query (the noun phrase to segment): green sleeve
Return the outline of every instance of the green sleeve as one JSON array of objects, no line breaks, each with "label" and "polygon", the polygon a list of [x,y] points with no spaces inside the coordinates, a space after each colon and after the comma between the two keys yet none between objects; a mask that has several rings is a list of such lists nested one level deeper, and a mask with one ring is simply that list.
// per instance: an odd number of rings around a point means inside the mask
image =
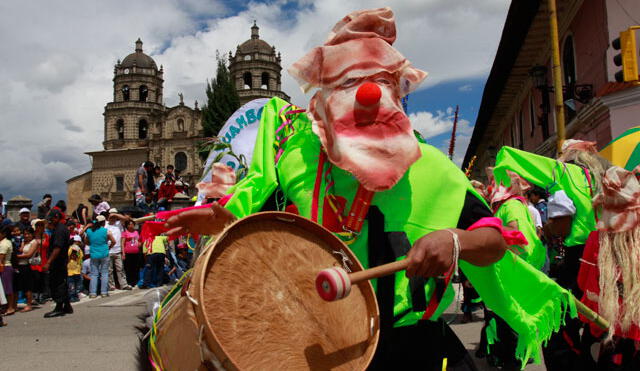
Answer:
[{"label": "green sleeve", "polygon": [[278,184],[275,167],[275,151],[274,142],[276,129],[280,122],[279,111],[289,103],[279,98],[273,98],[264,106],[261,118],[250,167],[246,177],[228,191],[232,196],[225,206],[230,211],[239,218],[247,216],[260,210],[266,201],[276,189]]}]

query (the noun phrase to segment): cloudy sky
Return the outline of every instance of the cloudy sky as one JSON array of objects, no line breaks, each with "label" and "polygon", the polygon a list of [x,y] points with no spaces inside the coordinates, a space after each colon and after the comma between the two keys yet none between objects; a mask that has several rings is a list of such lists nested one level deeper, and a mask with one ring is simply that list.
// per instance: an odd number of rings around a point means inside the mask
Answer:
[{"label": "cloudy sky", "polygon": [[[476,117],[486,76],[491,67],[509,5],[508,0],[420,0],[384,1],[304,0],[293,1],[153,0],[102,1],[94,0],[7,0],[0,2],[0,176],[0,191],[7,199],[21,193],[37,201],[45,193],[52,193],[56,199],[65,197],[67,179],[91,169],[90,159],[84,152],[102,149],[104,105],[112,99],[113,65],[134,50],[134,42],[139,36],[144,42],[144,51],[165,67],[165,105],[177,105],[179,92],[183,93],[187,104],[193,106],[193,100],[204,101],[205,80],[214,76],[216,50],[226,53],[249,38],[252,21],[257,19],[261,38],[274,45],[282,53],[284,69],[311,48],[323,42],[334,23],[353,10],[390,5],[396,14],[398,37],[395,46],[418,67],[430,73],[421,90],[409,96],[409,112],[414,126],[436,147],[447,148],[455,104],[460,105],[460,127],[454,159],[459,163],[463,157]],[[301,93],[293,79],[283,72],[283,87],[296,104],[306,107],[309,97]]]}]

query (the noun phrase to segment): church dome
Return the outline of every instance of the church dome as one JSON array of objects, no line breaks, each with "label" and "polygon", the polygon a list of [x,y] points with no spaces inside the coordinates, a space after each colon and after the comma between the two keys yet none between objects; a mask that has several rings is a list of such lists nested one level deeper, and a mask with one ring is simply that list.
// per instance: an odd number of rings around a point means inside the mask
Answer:
[{"label": "church dome", "polygon": [[254,24],[251,28],[251,39],[247,40],[238,47],[238,51],[243,54],[258,52],[266,54],[273,54],[273,47],[263,40],[259,39],[259,29],[254,20]]},{"label": "church dome", "polygon": [[157,69],[157,65],[153,59],[142,51],[142,42],[139,38],[136,42],[135,52],[130,54],[124,58],[119,67],[126,68],[135,66],[143,68],[152,68]]}]

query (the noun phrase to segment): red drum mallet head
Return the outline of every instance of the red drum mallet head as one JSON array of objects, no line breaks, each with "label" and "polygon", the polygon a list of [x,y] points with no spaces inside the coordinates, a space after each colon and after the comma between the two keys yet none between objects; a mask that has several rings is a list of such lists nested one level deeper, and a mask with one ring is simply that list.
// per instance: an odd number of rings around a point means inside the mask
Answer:
[{"label": "red drum mallet head", "polygon": [[324,269],[317,275],[316,282],[316,288],[320,296],[327,301],[333,301],[341,299],[349,295],[351,288],[351,282],[347,272],[343,268],[337,267]]}]

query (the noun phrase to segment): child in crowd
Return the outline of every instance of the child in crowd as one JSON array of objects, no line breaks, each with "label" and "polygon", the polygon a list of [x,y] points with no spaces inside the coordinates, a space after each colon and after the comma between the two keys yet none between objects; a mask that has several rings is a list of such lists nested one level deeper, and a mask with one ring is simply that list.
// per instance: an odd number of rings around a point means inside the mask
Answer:
[{"label": "child in crowd", "polygon": [[83,288],[82,292],[86,295],[90,294],[89,293],[90,283],[91,278],[90,275],[91,268],[90,261],[90,253],[85,249],[86,253],[84,255],[84,260],[82,264],[81,274],[82,278]]},{"label": "child in crowd", "polygon": [[164,268],[166,249],[168,242],[168,237],[163,235],[155,237],[153,241],[148,248],[146,259],[146,272],[143,286],[152,288],[164,285],[163,284],[164,273]]},{"label": "child in crowd", "polygon": [[72,302],[79,302],[79,296],[82,286],[82,278],[81,274],[83,262],[82,243],[81,236],[77,235],[73,237],[73,242],[68,251],[68,261],[67,265],[68,279],[68,288],[70,300]]},{"label": "child in crowd", "polygon": [[23,241],[22,232],[19,226],[17,224],[12,227],[11,234],[11,238],[10,238],[12,245],[13,249],[12,258],[12,265],[15,267],[17,263],[17,256],[19,253]]},{"label": "child in crowd", "polygon": [[[18,253],[16,256],[17,260],[15,279],[14,279],[16,291],[21,291],[24,293],[26,300],[26,306],[20,312],[28,312],[32,310],[34,281],[35,272],[31,268],[30,262],[32,257],[40,250],[39,241],[34,238],[35,230],[31,227],[27,227],[23,233],[23,241]],[[14,295],[14,301],[17,301],[17,295]]]},{"label": "child in crowd", "polygon": [[146,214],[155,213],[157,210],[157,205],[153,199],[153,194],[151,193],[146,193],[145,195],[144,202],[140,205],[139,206],[143,211]]},{"label": "child in crowd", "polygon": [[124,251],[124,267],[127,283],[128,285],[133,286],[137,284],[140,266],[140,258],[139,234],[135,227],[135,223],[128,219],[124,224],[125,229],[122,234],[122,244]]}]

